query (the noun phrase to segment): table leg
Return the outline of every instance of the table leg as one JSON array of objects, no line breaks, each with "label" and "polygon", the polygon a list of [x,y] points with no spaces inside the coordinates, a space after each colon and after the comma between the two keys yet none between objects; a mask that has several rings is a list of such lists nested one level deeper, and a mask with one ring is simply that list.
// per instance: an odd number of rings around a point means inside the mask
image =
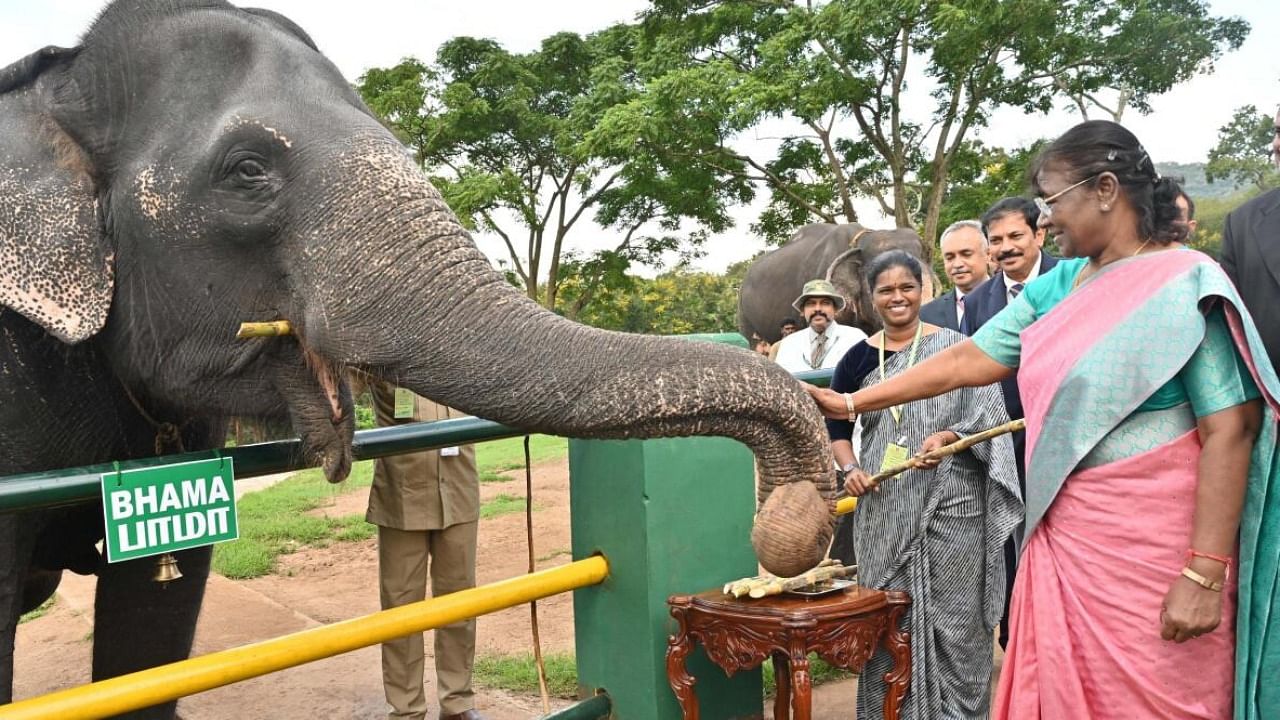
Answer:
[{"label": "table leg", "polygon": [[790,667],[787,655],[781,652],[773,652],[772,659],[776,687],[774,709],[774,720],[786,720],[790,717],[791,687]]},{"label": "table leg", "polygon": [[884,645],[894,660],[894,664],[890,671],[883,677],[888,686],[884,708],[884,720],[898,720],[904,697],[910,685],[911,673],[911,659],[910,634],[901,630],[899,624],[907,606],[894,606],[889,615],[887,630],[884,637]]},{"label": "table leg", "polygon": [[792,703],[792,719],[797,720],[811,720],[812,688],[812,681],[807,651],[807,646],[803,643],[792,645],[789,661],[791,667]]},{"label": "table leg", "polygon": [[686,621],[687,602],[685,607],[673,606],[671,612],[678,622],[679,626],[677,634],[670,637],[666,658],[668,680],[681,708],[684,720],[699,720],[699,710],[694,686],[697,680],[687,672],[686,661],[688,654],[692,651],[694,643],[687,630]]}]

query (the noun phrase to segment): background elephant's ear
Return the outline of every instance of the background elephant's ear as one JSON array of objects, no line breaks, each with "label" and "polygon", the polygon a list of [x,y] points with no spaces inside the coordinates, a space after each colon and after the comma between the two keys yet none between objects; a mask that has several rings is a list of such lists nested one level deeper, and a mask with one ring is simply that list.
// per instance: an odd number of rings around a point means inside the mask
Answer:
[{"label": "background elephant's ear", "polygon": [[930,264],[922,260],[924,267],[924,271],[922,274],[922,294],[923,302],[928,302],[936,297],[938,290],[941,286],[939,281]]},{"label": "background elephant's ear", "polygon": [[861,294],[863,266],[861,249],[856,247],[840,253],[828,266],[825,277],[828,281],[832,282],[846,300],[845,313],[850,316],[856,316],[859,308],[858,300]]},{"label": "background elephant's ear", "polygon": [[113,284],[113,264],[99,221],[96,192],[88,159],[72,139],[51,119],[47,100],[56,81],[49,77],[77,51],[48,47],[0,71],[0,199],[0,304],[25,316],[65,342],[74,343],[91,337],[104,326],[110,307]]}]

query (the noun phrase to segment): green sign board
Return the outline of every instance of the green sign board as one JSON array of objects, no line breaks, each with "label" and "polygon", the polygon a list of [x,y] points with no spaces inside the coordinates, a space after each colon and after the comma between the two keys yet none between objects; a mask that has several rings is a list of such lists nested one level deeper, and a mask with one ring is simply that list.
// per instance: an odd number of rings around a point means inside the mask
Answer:
[{"label": "green sign board", "polygon": [[115,562],[191,548],[238,538],[233,481],[233,460],[229,458],[210,459],[141,469],[105,473],[101,476],[108,562]]}]

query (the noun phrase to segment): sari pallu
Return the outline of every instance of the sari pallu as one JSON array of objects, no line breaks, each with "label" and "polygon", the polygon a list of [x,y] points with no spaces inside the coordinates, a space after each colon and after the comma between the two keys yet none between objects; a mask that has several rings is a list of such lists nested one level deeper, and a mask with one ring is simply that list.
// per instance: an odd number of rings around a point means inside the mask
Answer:
[{"label": "sari pallu", "polygon": [[[1280,717],[1280,702],[1275,685],[1280,662],[1274,636],[1279,503],[1271,487],[1276,476],[1277,379],[1238,295],[1221,270],[1204,255],[1189,251],[1169,251],[1115,263],[1096,275],[1021,333],[1023,360],[1019,376],[1027,422],[1027,534],[1011,606],[1012,632],[996,700],[997,718],[1226,718],[1232,714],[1245,720]],[[1187,405],[1151,412],[1134,411],[1184,368],[1206,335],[1206,311],[1221,304],[1235,345],[1266,400],[1264,423],[1252,455],[1237,567],[1223,595],[1223,622],[1215,631],[1181,644],[1160,639],[1160,611],[1164,596],[1182,568],[1190,542],[1200,448],[1195,416]]]}]

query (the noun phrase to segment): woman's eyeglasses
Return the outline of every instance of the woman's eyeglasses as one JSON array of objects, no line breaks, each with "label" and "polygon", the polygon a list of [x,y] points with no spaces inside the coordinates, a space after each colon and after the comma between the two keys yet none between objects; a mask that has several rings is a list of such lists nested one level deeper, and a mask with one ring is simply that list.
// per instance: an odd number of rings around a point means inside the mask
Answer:
[{"label": "woman's eyeglasses", "polygon": [[1036,197],[1034,201],[1040,213],[1041,219],[1047,219],[1051,217],[1053,212],[1052,208],[1052,204],[1067,193],[1076,188],[1098,177],[1101,173],[1083,179],[1048,197]]}]

